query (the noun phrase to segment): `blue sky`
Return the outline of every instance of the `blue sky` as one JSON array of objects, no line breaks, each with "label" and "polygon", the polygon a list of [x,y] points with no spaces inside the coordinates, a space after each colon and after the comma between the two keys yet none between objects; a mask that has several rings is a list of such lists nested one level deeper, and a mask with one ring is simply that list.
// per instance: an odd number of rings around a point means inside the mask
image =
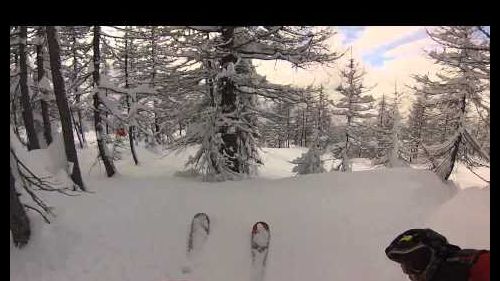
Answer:
[{"label": "blue sky", "polygon": [[[412,33],[407,35],[373,48],[362,54],[363,62],[369,64],[374,67],[383,67],[385,63],[393,59],[393,57],[389,56],[387,52],[402,45],[406,44],[426,38],[427,35],[424,28],[422,28]],[[339,27],[339,31],[345,36],[342,42],[345,45],[349,45],[353,44],[355,47],[355,41],[360,38],[367,27],[357,26],[342,26],[344,27]]]},{"label": "blue sky", "polygon": [[345,37],[342,42],[345,46],[350,44],[360,37],[362,33],[366,28],[367,27],[359,26],[340,26],[339,29],[340,33],[342,33]]}]

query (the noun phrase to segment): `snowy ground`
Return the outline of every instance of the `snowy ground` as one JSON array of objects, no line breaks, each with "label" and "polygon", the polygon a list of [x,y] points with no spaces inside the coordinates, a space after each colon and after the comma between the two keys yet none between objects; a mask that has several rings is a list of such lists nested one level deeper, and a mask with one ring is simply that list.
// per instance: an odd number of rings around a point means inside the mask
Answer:
[{"label": "snowy ground", "polygon": [[[79,152],[86,184],[92,192],[75,197],[67,197],[57,194],[42,194],[55,209],[57,216],[49,226],[36,215],[30,212],[33,230],[32,240],[24,249],[18,250],[11,245],[10,264],[11,280],[90,281],[94,280],[119,281],[133,280],[150,281],[221,281],[250,280],[250,231],[254,222],[261,220],[267,221],[271,229],[271,242],[265,281],[342,280],[390,281],[405,280],[399,267],[386,259],[383,250],[396,234],[408,228],[431,227],[448,236],[451,241],[465,247],[490,248],[490,192],[481,180],[459,168],[453,177],[461,188],[442,182],[429,171],[406,168],[370,170],[370,162],[365,159],[354,159],[354,173],[330,173],[292,177],[290,161],[306,150],[299,148],[276,149],[264,148],[262,155],[265,165],[257,179],[217,183],[204,183],[194,178],[177,176],[192,149],[177,154],[171,153],[162,157],[139,147],[140,166],[134,166],[131,158],[125,155],[124,159],[116,163],[120,175],[110,179],[105,177],[104,168],[97,165],[90,169],[97,153],[94,146]],[[187,264],[185,249],[190,220],[198,212],[205,212],[211,217],[211,234],[190,275],[182,275],[182,267]]]}]

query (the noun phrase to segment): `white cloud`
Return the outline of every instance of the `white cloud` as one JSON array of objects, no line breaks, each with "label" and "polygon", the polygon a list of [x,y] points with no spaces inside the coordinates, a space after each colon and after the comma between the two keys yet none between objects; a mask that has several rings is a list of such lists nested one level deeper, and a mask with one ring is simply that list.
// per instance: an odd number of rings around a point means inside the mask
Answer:
[{"label": "white cloud", "polygon": [[375,26],[373,27],[366,27],[365,31],[362,34],[357,40],[353,42],[353,45],[357,51],[363,53],[371,49],[376,48],[384,44],[397,40],[397,39],[408,35],[422,28],[423,27],[401,26],[391,26],[387,27],[381,26]]}]

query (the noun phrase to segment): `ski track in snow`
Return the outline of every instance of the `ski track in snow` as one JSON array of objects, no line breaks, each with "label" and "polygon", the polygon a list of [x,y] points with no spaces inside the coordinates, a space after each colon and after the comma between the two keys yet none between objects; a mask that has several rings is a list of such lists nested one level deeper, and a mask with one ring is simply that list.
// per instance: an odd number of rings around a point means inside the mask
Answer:
[{"label": "ski track in snow", "polygon": [[[329,173],[292,177],[290,161],[299,156],[305,150],[300,148],[275,149],[265,148],[262,154],[265,165],[256,179],[215,183],[200,182],[198,179],[174,176],[175,172],[182,169],[186,159],[195,149],[162,157],[142,148],[138,148],[140,166],[135,166],[127,153],[123,153],[123,160],[115,162],[119,173],[115,178],[105,178],[104,168],[96,165],[88,172],[96,157],[95,148],[90,147],[79,151],[83,175],[87,186],[93,192],[71,197],[47,193],[40,194],[54,209],[57,216],[49,226],[37,215],[29,212],[32,228],[32,239],[24,249],[18,251],[11,243],[10,264],[11,281],[45,280],[56,281],[124,281],[128,280],[155,281],[247,281],[251,279],[250,235],[252,225],[259,220],[269,222],[272,233],[265,276],[266,281],[336,280],[397,281],[406,279],[398,266],[386,259],[383,250],[395,235],[408,228],[431,226],[459,244],[489,248],[489,188],[460,190],[451,185],[445,185],[429,171],[405,168],[370,170],[368,161],[361,159],[354,161],[354,169],[363,171],[348,173]],[[193,265],[195,269],[187,277],[182,274],[182,266],[189,263],[186,256],[187,238],[192,217],[199,212],[206,212],[210,218],[211,233]],[[477,182],[461,174],[457,177],[467,178],[469,187]]]}]

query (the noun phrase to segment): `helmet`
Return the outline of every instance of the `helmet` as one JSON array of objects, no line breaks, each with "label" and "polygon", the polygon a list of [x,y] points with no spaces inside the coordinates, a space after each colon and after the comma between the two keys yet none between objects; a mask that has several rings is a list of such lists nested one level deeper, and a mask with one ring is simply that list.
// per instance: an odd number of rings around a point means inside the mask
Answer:
[{"label": "helmet", "polygon": [[440,234],[430,229],[410,229],[396,237],[385,250],[387,257],[392,260],[401,264],[406,274],[425,274],[434,263],[445,253],[448,248],[448,242],[446,238]]}]

